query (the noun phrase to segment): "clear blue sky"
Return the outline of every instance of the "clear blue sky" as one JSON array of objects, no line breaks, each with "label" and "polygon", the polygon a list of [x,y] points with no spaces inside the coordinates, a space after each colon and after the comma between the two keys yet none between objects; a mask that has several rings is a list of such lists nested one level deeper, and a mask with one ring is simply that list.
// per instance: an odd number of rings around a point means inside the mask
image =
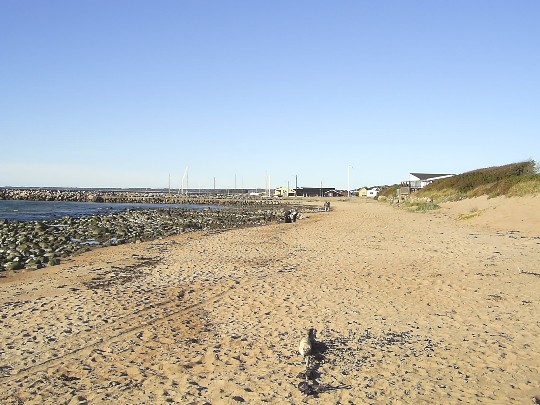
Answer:
[{"label": "clear blue sky", "polygon": [[346,189],[349,174],[351,187],[392,184],[408,179],[408,172],[456,173],[540,157],[540,1],[455,0],[451,1],[301,1],[181,1],[112,1],[0,0],[0,186],[157,187],[167,187],[170,173],[173,188],[179,186],[185,167],[189,165],[189,188],[212,188],[215,176],[217,188],[242,187],[264,187],[267,172],[272,187],[293,184],[297,174],[299,186],[328,186]]}]

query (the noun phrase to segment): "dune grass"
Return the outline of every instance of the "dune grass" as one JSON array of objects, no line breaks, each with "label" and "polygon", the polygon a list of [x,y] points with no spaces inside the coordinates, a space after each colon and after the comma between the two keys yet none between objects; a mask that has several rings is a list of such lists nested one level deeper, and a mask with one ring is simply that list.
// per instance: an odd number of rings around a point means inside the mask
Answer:
[{"label": "dune grass", "polygon": [[437,204],[432,202],[420,201],[405,201],[402,206],[409,209],[410,210],[418,212],[424,212],[438,209],[441,207]]},{"label": "dune grass", "polygon": [[439,201],[442,197],[448,199],[460,199],[464,197],[469,198],[485,195],[489,197],[526,195],[540,193],[540,176],[536,172],[536,163],[532,160],[494,167],[479,169],[448,178],[436,181],[416,193],[417,197],[426,197],[435,198]]},{"label": "dune grass", "polygon": [[[536,162],[532,160],[499,166],[479,169],[436,181],[411,195],[415,199],[428,199],[439,202],[454,201],[486,195],[490,198],[501,196],[511,197],[516,196],[536,195],[540,194],[540,176]],[[390,198],[395,196],[398,185],[394,185],[381,191],[380,195]]]},{"label": "dune grass", "polygon": [[468,213],[460,214],[458,215],[458,219],[461,220],[467,220],[476,217],[480,215],[482,211],[477,208],[478,207],[473,207]]}]

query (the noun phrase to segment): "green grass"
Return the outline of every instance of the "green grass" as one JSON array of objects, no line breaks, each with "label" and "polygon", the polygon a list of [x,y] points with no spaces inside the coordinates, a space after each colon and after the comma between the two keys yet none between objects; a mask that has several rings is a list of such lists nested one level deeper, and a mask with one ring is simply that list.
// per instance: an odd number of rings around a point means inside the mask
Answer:
[{"label": "green grass", "polygon": [[402,204],[402,207],[404,207],[417,212],[424,212],[434,210],[439,208],[441,207],[437,204],[432,202],[412,201],[407,201]]},{"label": "green grass", "polygon": [[[479,169],[436,181],[432,183],[423,189],[411,194],[411,200],[425,200],[430,199],[439,203],[483,196],[490,198],[501,196],[511,197],[515,196],[540,195],[540,176],[536,162],[532,160],[521,162],[506,165]],[[391,199],[395,197],[397,189],[402,186],[396,185],[384,188],[378,195]]]},{"label": "green grass", "polygon": [[459,199],[476,197],[486,195],[489,197],[506,196],[520,196],[540,193],[540,176],[537,172],[535,160],[527,161],[494,167],[480,169],[468,172],[448,178],[439,180],[432,183],[414,195],[419,198],[427,197],[441,201],[459,200]]},{"label": "green grass", "polygon": [[396,184],[396,185],[389,186],[382,188],[378,195],[379,197],[381,196],[389,198],[392,198],[396,196],[396,194],[397,190],[402,186]]},{"label": "green grass", "polygon": [[469,212],[470,213],[463,214],[459,214],[458,217],[459,220],[465,220],[473,218],[478,216],[482,213],[481,212],[477,207],[473,207]]}]

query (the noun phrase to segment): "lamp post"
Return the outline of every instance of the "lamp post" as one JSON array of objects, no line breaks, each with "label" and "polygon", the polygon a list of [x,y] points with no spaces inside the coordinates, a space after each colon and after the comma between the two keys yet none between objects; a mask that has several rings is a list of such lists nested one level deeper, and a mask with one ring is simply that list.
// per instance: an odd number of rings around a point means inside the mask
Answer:
[{"label": "lamp post", "polygon": [[354,167],[350,165],[348,165],[347,172],[348,172],[347,189],[348,193],[348,197],[350,197],[350,169]]}]

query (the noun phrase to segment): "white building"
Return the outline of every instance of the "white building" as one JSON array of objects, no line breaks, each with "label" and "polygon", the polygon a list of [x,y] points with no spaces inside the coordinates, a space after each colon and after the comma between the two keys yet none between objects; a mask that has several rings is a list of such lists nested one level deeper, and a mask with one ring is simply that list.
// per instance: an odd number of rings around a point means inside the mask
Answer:
[{"label": "white building", "polygon": [[369,198],[373,198],[377,197],[380,190],[380,188],[378,187],[373,187],[368,189],[367,188],[366,196]]},{"label": "white building", "polygon": [[429,184],[436,180],[442,179],[454,176],[454,174],[437,174],[415,173],[409,173],[409,179],[408,183],[411,190],[415,190],[423,188]]}]

